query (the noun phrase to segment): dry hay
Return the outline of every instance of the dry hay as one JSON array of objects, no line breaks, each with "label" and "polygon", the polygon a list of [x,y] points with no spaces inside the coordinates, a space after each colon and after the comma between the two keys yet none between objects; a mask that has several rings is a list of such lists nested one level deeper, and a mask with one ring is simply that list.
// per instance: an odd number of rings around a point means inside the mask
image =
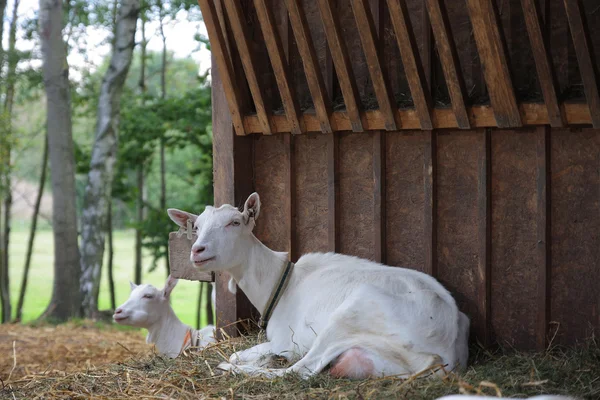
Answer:
[{"label": "dry hay", "polygon": [[[15,399],[65,399],[84,398],[113,399],[145,399],[168,398],[191,399],[209,398],[224,399],[383,399],[391,398],[412,399],[432,399],[446,394],[465,393],[484,393],[488,395],[527,396],[544,393],[577,395],[585,399],[600,399],[600,347],[593,341],[574,350],[563,350],[556,348],[541,354],[504,353],[499,351],[492,353],[476,348],[472,348],[471,367],[461,375],[450,374],[444,379],[406,379],[395,377],[358,381],[336,379],[324,373],[305,381],[293,375],[273,380],[256,377],[223,375],[216,373],[215,367],[233,352],[256,344],[260,338],[254,337],[232,339],[215,344],[200,352],[190,352],[175,360],[166,359],[155,354],[145,345],[139,332],[122,332],[109,328],[99,329],[91,325],[39,329],[15,326],[0,329],[1,379],[0,398]],[[6,378],[12,367],[12,340],[24,342],[16,347],[17,365],[10,380]],[[6,344],[7,331],[19,334],[16,340],[14,336]],[[47,339],[50,333],[63,338]],[[33,347],[36,340],[42,347]],[[27,342],[30,350],[25,352]]]}]

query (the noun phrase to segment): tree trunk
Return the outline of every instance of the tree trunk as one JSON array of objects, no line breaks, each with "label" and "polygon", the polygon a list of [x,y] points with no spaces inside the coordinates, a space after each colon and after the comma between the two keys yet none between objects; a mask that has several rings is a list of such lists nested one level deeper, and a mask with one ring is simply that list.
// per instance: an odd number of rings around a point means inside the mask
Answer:
[{"label": "tree trunk", "polygon": [[[161,137],[160,144],[160,181],[161,185],[160,196],[160,209],[166,212],[166,174],[165,151],[165,139]],[[166,37],[164,32],[163,15],[162,9],[161,7],[160,18],[160,32],[163,44],[161,75],[161,99],[166,99],[166,81],[167,59],[167,54]],[[168,278],[170,272],[169,259],[166,256],[166,273]],[[164,246],[168,254],[168,238],[165,238]]]},{"label": "tree trunk", "polygon": [[[137,168],[137,224],[135,235],[135,259],[134,282],[139,285],[142,278],[142,230],[141,226],[144,219],[144,205],[145,201],[144,196],[144,165],[142,162]],[[145,101],[146,87],[146,52],[147,44],[145,27],[146,19],[145,1],[142,0],[142,8],[140,17],[141,21],[141,63],[139,85],[143,103]]]},{"label": "tree trunk", "polygon": [[33,250],[34,241],[37,227],[37,222],[47,175],[48,151],[48,135],[46,134],[45,136],[43,158],[42,163],[42,169],[33,213],[27,250],[20,291],[16,313],[16,321],[22,321],[22,312],[28,280],[28,276],[30,267]]},{"label": "tree trunk", "polygon": [[196,329],[200,329],[201,327],[201,319],[202,303],[203,291],[204,283],[200,281],[199,286],[199,293],[197,301],[196,323]]},{"label": "tree trunk", "polygon": [[7,0],[0,0],[0,71],[2,70],[4,59],[3,38],[3,31],[4,33],[3,25]]},{"label": "tree trunk", "polygon": [[111,309],[116,310],[115,287],[113,270],[114,258],[113,235],[112,212],[112,202],[109,202],[108,207],[108,230],[107,234],[108,246],[108,276],[109,286],[111,305]]},{"label": "tree trunk", "polygon": [[142,234],[141,227],[144,217],[144,169],[141,164],[137,169],[137,187],[138,191],[137,196],[138,196],[137,203],[137,224],[135,235],[135,262],[134,281],[137,285],[141,284],[142,270]]},{"label": "tree trunk", "polygon": [[111,199],[112,182],[117,151],[117,134],[120,112],[120,100],[124,83],[131,63],[135,44],[135,33],[140,6],[140,0],[123,0],[118,13],[115,39],[109,67],[104,77],[99,98],[95,139],[93,147],[88,180],[85,190],[82,217],[82,235],[81,280],[80,288],[82,296],[84,316],[93,318],[97,312],[97,304],[106,233],[108,203]]},{"label": "tree trunk", "polygon": [[208,283],[206,283],[207,288],[206,299],[206,309],[207,323],[209,324],[213,324],[214,322],[213,310],[212,297],[212,292],[213,288],[212,284]]},{"label": "tree trunk", "polygon": [[8,67],[6,85],[6,94],[4,106],[3,129],[5,138],[4,145],[5,147],[3,161],[7,163],[4,172],[4,187],[6,191],[6,196],[4,200],[4,208],[3,261],[3,271],[0,283],[3,296],[3,305],[2,322],[10,322],[12,309],[11,307],[9,277],[9,258],[11,223],[12,195],[11,164],[12,154],[12,116],[15,87],[16,69],[18,58],[15,47],[18,16],[19,0],[14,0],[12,16],[9,32]]},{"label": "tree trunk", "polygon": [[79,289],[80,275],[80,266],[77,231],[74,149],[72,135],[71,106],[70,90],[65,47],[62,36],[63,20],[62,0],[40,0],[39,22],[43,63],[43,77],[46,90],[47,112],[47,130],[53,194],[54,275],[53,294],[49,305],[43,316],[61,321],[81,316],[81,297]]}]

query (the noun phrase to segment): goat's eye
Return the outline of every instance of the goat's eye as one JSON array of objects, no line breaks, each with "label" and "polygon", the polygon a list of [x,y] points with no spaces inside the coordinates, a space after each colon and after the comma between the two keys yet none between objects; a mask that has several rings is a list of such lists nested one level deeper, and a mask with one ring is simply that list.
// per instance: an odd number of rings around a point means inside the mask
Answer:
[{"label": "goat's eye", "polygon": [[148,299],[152,299],[154,296],[150,294],[145,294],[143,297],[143,298]]},{"label": "goat's eye", "polygon": [[240,224],[241,223],[237,220],[233,220],[235,221],[232,221],[232,225],[235,226],[239,226]]}]

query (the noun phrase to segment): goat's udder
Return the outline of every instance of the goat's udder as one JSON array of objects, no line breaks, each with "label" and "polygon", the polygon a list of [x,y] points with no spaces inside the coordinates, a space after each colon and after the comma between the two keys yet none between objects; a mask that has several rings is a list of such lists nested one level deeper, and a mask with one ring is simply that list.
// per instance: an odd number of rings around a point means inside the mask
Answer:
[{"label": "goat's udder", "polygon": [[344,352],[333,362],[330,371],[331,375],[337,378],[364,379],[372,376],[374,371],[374,364],[363,349],[355,347]]}]

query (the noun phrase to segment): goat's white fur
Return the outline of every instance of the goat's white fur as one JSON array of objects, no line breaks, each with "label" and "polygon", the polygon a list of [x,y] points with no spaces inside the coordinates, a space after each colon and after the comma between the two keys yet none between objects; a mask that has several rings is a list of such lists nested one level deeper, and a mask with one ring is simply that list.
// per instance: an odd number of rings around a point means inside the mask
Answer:
[{"label": "goat's white fur", "polygon": [[[347,364],[341,371],[343,376],[359,377],[404,374],[408,376],[438,364],[444,364],[447,371],[466,364],[468,356],[468,339],[469,321],[466,315],[459,311],[450,293],[433,277],[411,269],[389,267],[363,259],[334,253],[310,253],[301,257],[295,265],[288,285],[272,315],[266,331],[268,341],[232,355],[228,363],[221,363],[220,369],[272,377],[294,372],[305,378],[318,373],[331,364],[335,367],[345,357]],[[171,219],[182,227],[191,219],[197,232],[197,239],[192,247],[191,260],[199,269],[207,271],[227,271],[259,311],[263,311],[288,259],[287,253],[271,251],[253,235],[254,221],[260,212],[260,198],[254,193],[247,199],[243,213],[229,204],[216,208],[208,206],[200,216],[173,209],[167,210]],[[296,363],[286,369],[265,369],[272,355],[280,355]]]},{"label": "goat's white fur", "polygon": [[[200,330],[196,330],[181,322],[176,315],[169,302],[170,295],[178,280],[169,276],[164,288],[160,290],[149,284],[136,285],[130,281],[131,292],[127,301],[115,310],[113,317],[114,321],[119,324],[144,328],[148,330],[146,342],[155,345],[158,353],[172,358],[176,358],[180,354],[187,332],[191,330],[191,343],[198,343],[198,347],[202,348],[215,341],[214,336],[214,325],[208,325]],[[215,303],[215,291],[213,286],[212,296],[213,304]]]}]

